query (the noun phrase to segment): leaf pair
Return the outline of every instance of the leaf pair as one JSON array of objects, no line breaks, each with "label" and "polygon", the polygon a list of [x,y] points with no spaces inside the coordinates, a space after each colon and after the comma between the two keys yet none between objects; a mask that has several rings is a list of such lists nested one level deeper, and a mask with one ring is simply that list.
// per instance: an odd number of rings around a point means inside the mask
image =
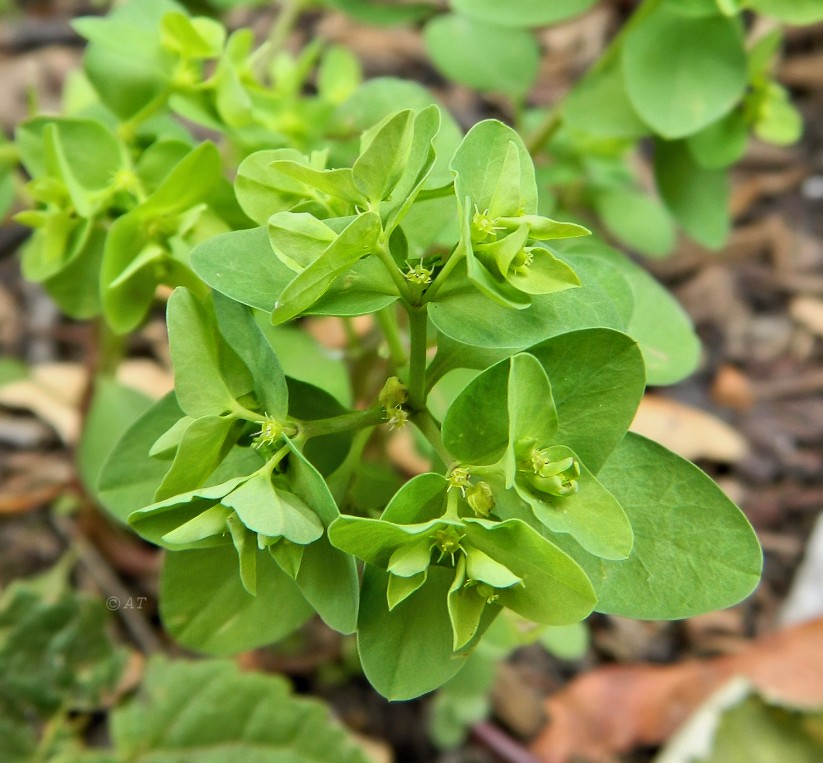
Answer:
[{"label": "leaf pair", "polygon": [[[622,507],[598,481],[581,457],[564,441],[549,379],[537,356],[520,353],[490,368],[471,381],[450,407],[443,424],[443,443],[457,459],[468,464],[490,464],[477,472],[494,477],[492,487],[496,499],[504,504],[512,500],[501,495],[501,490],[512,491],[528,505],[539,523],[552,533],[567,533],[591,553],[604,558],[623,559],[629,555],[634,535]],[[600,445],[605,453],[623,436],[624,430],[607,439]],[[480,407],[486,413],[480,426],[476,424]],[[578,437],[594,437],[595,431],[580,431]],[[615,415],[616,421],[625,420],[627,411]],[[626,395],[627,408],[632,405],[634,396]],[[601,459],[595,459],[596,469]]]},{"label": "leaf pair", "polygon": [[[534,621],[548,623],[573,623],[587,616],[595,602],[590,583],[570,557],[517,518],[500,523],[442,512],[447,502],[448,482],[441,475],[423,473],[399,489],[379,520],[342,516],[331,527],[328,535],[335,546],[368,562],[358,627],[360,655],[368,678],[383,694],[395,699],[413,697],[439,684],[462,662],[462,651],[469,649],[504,606]],[[413,640],[418,623],[427,646],[425,657]],[[460,512],[471,511],[464,502]]]},{"label": "leaf pair", "polygon": [[485,295],[505,306],[521,309],[530,306],[529,295],[554,293],[578,285],[579,281],[569,266],[554,257],[547,248],[528,244],[538,241],[586,235],[587,229],[570,223],[560,223],[537,215],[537,190],[532,162],[520,138],[513,130],[493,119],[475,125],[466,136],[453,157],[451,167],[455,175],[455,186],[461,223],[460,248],[452,256],[466,257],[468,277]]}]

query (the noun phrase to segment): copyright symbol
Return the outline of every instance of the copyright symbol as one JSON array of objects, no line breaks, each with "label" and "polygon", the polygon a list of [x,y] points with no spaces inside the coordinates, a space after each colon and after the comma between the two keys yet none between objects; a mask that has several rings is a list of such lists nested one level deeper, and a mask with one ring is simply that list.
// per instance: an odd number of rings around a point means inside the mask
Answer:
[{"label": "copyright symbol", "polygon": [[106,599],[106,607],[111,611],[117,611],[120,607],[120,601],[116,596],[111,596]]}]

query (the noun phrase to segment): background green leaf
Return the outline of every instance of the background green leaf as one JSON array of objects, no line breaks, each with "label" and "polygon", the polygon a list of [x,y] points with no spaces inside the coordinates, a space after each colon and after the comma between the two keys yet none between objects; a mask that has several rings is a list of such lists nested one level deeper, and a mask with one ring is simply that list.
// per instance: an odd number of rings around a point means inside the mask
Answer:
[{"label": "background green leaf", "polygon": [[662,136],[671,139],[689,135],[706,126],[730,110],[743,94],[747,79],[747,68],[742,33],[737,21],[723,16],[697,17],[684,14],[664,3],[630,30],[622,46],[622,68],[629,99],[640,117]]},{"label": "background green leaf", "polygon": [[194,662],[172,661],[162,657],[152,657],[137,696],[113,713],[111,728],[117,759],[137,763],[191,760],[214,763],[231,759],[259,763],[274,761],[309,763],[325,763],[332,760],[342,763],[368,763],[365,755],[336,723],[332,722],[324,705],[317,701],[293,696],[286,681],[278,676],[241,672],[233,662],[211,660]]},{"label": "background green leaf", "polygon": [[480,91],[496,91],[509,94],[516,99],[522,98],[530,89],[536,76],[539,62],[538,46],[533,36],[525,30],[505,28],[475,21],[459,14],[443,14],[430,21],[424,29],[424,41],[434,64],[449,78]]},{"label": "background green leaf", "polygon": [[658,189],[669,210],[688,235],[699,243],[711,249],[718,249],[724,244],[728,236],[731,224],[729,206],[729,181],[724,169],[710,169],[702,167],[696,162],[685,141],[657,141],[655,145],[654,170]]},{"label": "background green leaf", "polygon": [[451,0],[452,7],[467,17],[503,27],[531,27],[551,24],[581,14],[598,1],[596,0],[553,0],[549,3],[544,0],[510,0],[504,4],[494,0]]}]

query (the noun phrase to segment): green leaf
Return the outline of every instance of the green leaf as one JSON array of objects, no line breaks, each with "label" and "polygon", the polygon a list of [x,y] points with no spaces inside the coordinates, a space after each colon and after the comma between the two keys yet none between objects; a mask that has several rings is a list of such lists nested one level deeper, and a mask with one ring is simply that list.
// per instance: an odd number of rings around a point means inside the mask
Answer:
[{"label": "green leaf", "polygon": [[435,145],[442,121],[442,116],[439,108],[434,103],[414,115],[413,134],[408,157],[400,177],[392,190],[391,197],[381,205],[381,215],[386,221],[384,228],[386,235],[390,235],[401,221],[405,219],[434,168],[437,157]]},{"label": "green leaf", "polygon": [[110,515],[124,523],[133,511],[153,503],[155,491],[168,470],[168,462],[149,458],[149,451],[158,438],[179,420],[183,415],[172,392],[152,406],[126,430],[110,453],[102,468],[97,486],[96,495]]},{"label": "green leaf", "polygon": [[747,81],[747,67],[741,28],[736,21],[722,16],[696,17],[681,13],[663,3],[629,32],[621,49],[622,70],[629,99],[640,117],[660,135],[669,139],[680,138],[696,132],[729,111],[743,94]]},{"label": "green leaf", "polygon": [[645,388],[643,360],[636,342],[625,334],[607,329],[585,329],[559,335],[529,349],[529,353],[539,361],[551,382],[551,392],[557,412],[558,428],[552,441],[564,444],[578,455],[584,464],[596,474],[623,437],[632,421]]},{"label": "green leaf", "polygon": [[151,402],[146,396],[107,377],[100,376],[96,378],[90,407],[87,413],[76,456],[80,478],[87,490],[94,494],[104,463],[115,445],[129,428],[150,408]]},{"label": "green leaf", "polygon": [[102,308],[99,279],[104,253],[107,231],[102,226],[89,221],[89,233],[84,238],[82,244],[73,248],[69,257],[55,274],[42,281],[43,286],[64,313],[75,319],[82,320],[98,315]]},{"label": "green leaf", "polygon": [[480,91],[496,91],[508,94],[519,100],[529,91],[536,77],[539,61],[539,51],[534,37],[528,31],[512,28],[508,29],[475,21],[462,15],[447,13],[436,17],[424,27],[424,42],[435,66],[451,79]]},{"label": "green leaf", "polygon": [[619,252],[596,241],[587,241],[584,246],[583,242],[571,242],[564,246],[564,251],[571,255],[576,253],[575,266],[579,268],[580,259],[596,258],[600,262],[605,261],[619,271],[630,288],[631,300],[631,309],[623,330],[639,344],[645,365],[647,383],[653,385],[667,385],[681,380],[694,371],[698,364],[700,353],[700,342],[695,332],[690,318],[668,290],[661,285],[644,269]]},{"label": "green leaf", "polygon": [[269,761],[320,763],[332,760],[341,763],[367,763],[367,758],[339,725],[331,720],[327,708],[317,700],[294,697],[285,679],[278,676],[242,671],[233,662],[212,660],[187,661],[155,656],[149,661],[140,689],[131,701],[114,711],[111,723],[111,734],[117,753],[117,759],[143,763],[197,758],[205,763],[231,758],[258,763]]},{"label": "green leaf", "polygon": [[182,437],[171,466],[158,487],[154,497],[157,502],[192,490],[205,482],[233,446],[237,436],[236,422],[228,417],[206,415],[195,419],[186,429]]},{"label": "green leaf", "polygon": [[[293,186],[295,182],[303,185],[305,190],[302,195],[315,197],[318,191],[353,205],[364,204],[366,200],[364,196],[354,183],[352,170],[347,168],[339,169],[318,169],[306,165],[304,158],[302,162],[283,160],[276,160],[269,165],[270,173],[273,177],[273,182],[282,186],[285,180],[286,187]],[[307,189],[313,189],[313,192],[306,192]]]},{"label": "green leaf", "polygon": [[268,229],[271,246],[278,258],[292,270],[299,272],[316,260],[337,237],[337,233],[322,221],[308,213],[280,212],[271,216],[268,221]]},{"label": "green leaf", "polygon": [[343,45],[332,45],[325,52],[320,62],[317,73],[317,87],[318,93],[323,100],[336,104],[344,102],[355,90],[362,80],[362,68],[358,59],[353,52]]},{"label": "green leaf", "polygon": [[321,256],[291,280],[281,293],[272,315],[273,323],[278,324],[289,320],[301,314],[327,292],[336,279],[344,273],[361,258],[371,253],[376,244],[381,228],[379,215],[368,212],[355,218],[326,249]]},{"label": "green leaf", "polygon": [[491,217],[533,214],[537,209],[537,190],[532,160],[518,134],[509,127],[496,120],[485,120],[474,125],[464,138],[453,157],[450,166],[456,176],[455,185],[457,198],[462,201],[468,196],[472,207],[476,206],[481,213],[488,210]]},{"label": "green leaf", "polygon": [[765,15],[771,16],[789,24],[800,25],[811,24],[823,20],[823,3],[819,0],[793,0],[789,3],[782,0],[749,0],[753,9]]},{"label": "green leaf", "polygon": [[[692,724],[709,711],[714,732],[710,752],[704,756],[705,739],[699,750],[693,748],[700,742],[695,741],[691,750],[683,752],[698,763],[769,763],[778,759],[783,763],[814,763],[820,758],[823,746],[820,736],[821,711],[819,707],[795,707],[779,700],[769,700],[752,688],[738,687],[731,682],[716,694],[717,700],[711,699],[694,714]],[[739,693],[731,707],[726,704],[718,718],[721,708],[710,706],[722,698],[728,702],[727,696],[733,691]],[[697,739],[703,739],[702,735],[694,734]]]},{"label": "green leaf", "polygon": [[16,128],[15,141],[20,153],[20,159],[32,177],[42,177],[55,170],[47,167],[48,159],[43,144],[47,129],[53,130],[60,147],[66,168],[80,186],[88,191],[99,191],[109,187],[113,181],[117,172],[122,166],[122,156],[120,144],[107,127],[93,119],[70,117],[48,117],[40,116],[25,121]]},{"label": "green leaf", "polygon": [[457,673],[465,663],[466,655],[452,652],[453,633],[447,606],[447,596],[453,577],[453,571],[442,567],[432,567],[423,586],[389,611],[387,601],[388,573],[368,565],[364,574],[358,631],[358,650],[365,675],[377,691],[390,700],[410,699],[435,689]]},{"label": "green leaf", "polygon": [[217,293],[213,299],[218,328],[224,339],[248,368],[254,382],[254,391],[267,416],[282,421],[288,412],[288,391],[284,374],[273,348],[248,308]]},{"label": "green leaf", "polygon": [[114,220],[107,237],[101,265],[100,278],[103,312],[107,322],[117,333],[126,333],[134,330],[145,317],[153,301],[157,283],[153,265],[167,255],[158,244],[148,242],[143,220],[132,212]]},{"label": "green leaf", "polygon": [[[462,132],[453,117],[446,111],[441,109],[439,103],[428,90],[416,82],[386,77],[370,79],[358,88],[347,101],[336,110],[333,121],[339,124],[339,132],[357,134],[371,127],[396,110],[398,103],[421,112],[431,105],[436,105],[440,114],[440,129],[434,140],[436,155],[435,163],[425,184],[429,189],[448,184],[453,180],[449,168],[449,161],[462,137]],[[349,161],[354,161],[356,154]]]},{"label": "green leaf", "polygon": [[[65,578],[67,567],[61,564],[36,579],[13,581],[3,592],[0,602],[0,714],[13,718],[17,727],[23,727],[39,716],[44,720],[65,707],[89,712],[97,708],[105,695],[114,690],[123,668],[125,655],[116,650],[107,633],[108,615],[100,600],[69,589]],[[4,755],[7,740],[4,735]]]},{"label": "green leaf", "polygon": [[245,526],[252,531],[270,537],[282,537],[299,545],[307,545],[318,539],[323,533],[323,526],[312,510],[298,497],[285,491],[275,489],[269,473],[263,472],[252,476],[220,500],[223,505],[233,508]]},{"label": "green leaf", "polygon": [[506,408],[508,413],[508,445],[505,456],[505,465],[507,488],[513,484],[519,455],[518,448],[524,445],[528,448],[541,447],[553,441],[558,428],[558,415],[553,398],[551,385],[544,369],[536,357],[526,354],[519,354],[509,358],[509,367]]},{"label": "green leaf", "polygon": [[252,596],[256,596],[257,590],[257,569],[258,547],[256,540],[256,535],[246,528],[236,514],[230,514],[225,519],[224,527],[228,528],[239,562],[239,575],[244,589]]},{"label": "green leaf", "polygon": [[132,116],[160,94],[167,85],[178,56],[163,50],[158,29],[164,14],[169,11],[180,11],[180,6],[169,0],[146,0],[140,3],[128,3],[117,8],[105,18],[83,18],[75,20],[72,25],[79,34],[90,41],[84,61],[85,72],[105,105],[123,119]]},{"label": "green leaf", "polygon": [[525,28],[552,24],[579,15],[595,4],[596,0],[553,0],[550,4],[543,0],[511,0],[503,6],[494,0],[452,0],[451,5],[458,12],[472,19],[503,27]]},{"label": "green leaf", "polygon": [[509,360],[504,360],[491,367],[470,381],[448,409],[442,424],[442,435],[444,447],[458,460],[474,464],[494,463],[501,456],[507,445],[509,436],[509,425],[507,411],[507,388],[510,371]]},{"label": "green leaf", "polygon": [[453,650],[457,651],[463,648],[475,638],[480,627],[482,618],[487,605],[487,600],[480,594],[475,586],[463,587],[466,581],[465,560],[462,556],[458,561],[456,575],[448,593],[447,605],[453,633]]},{"label": "green leaf", "polygon": [[[178,548],[180,544],[211,537],[226,529],[215,521],[221,516],[221,511],[211,511],[225,495],[247,479],[248,474],[206,487],[199,487],[185,493],[176,494],[141,508],[129,515],[128,520],[130,525],[144,538],[157,545],[173,548]],[[188,525],[180,535],[167,542],[168,537],[184,525]],[[211,546],[228,540],[218,538],[205,544]]]},{"label": "green leaf", "polygon": [[220,351],[216,329],[204,308],[194,295],[186,289],[178,288],[169,298],[167,310],[169,345],[175,373],[175,386],[177,398],[182,409],[190,416],[197,417],[219,414],[232,410],[236,405],[234,394],[228,387],[221,372]]},{"label": "green leaf", "polygon": [[496,522],[466,518],[466,533],[471,544],[507,568],[523,581],[522,585],[497,590],[498,603],[535,622],[557,625],[569,624],[580,621],[590,614],[597,600],[594,589],[585,572],[572,557],[520,520],[514,519]]},{"label": "green leaf", "polygon": [[219,152],[213,143],[206,141],[195,148],[172,169],[148,199],[137,208],[140,215],[146,218],[157,216],[166,216],[179,215],[199,203],[206,200],[221,176],[222,169]]},{"label": "green leaf", "polygon": [[266,551],[258,551],[256,596],[249,595],[240,581],[236,551],[232,547],[225,546],[187,551],[172,551],[167,553],[161,578],[160,609],[164,625],[172,637],[182,645],[195,651],[218,655],[228,655],[276,642],[295,630],[311,616],[312,612],[293,580],[283,573]]},{"label": "green leaf", "polygon": [[631,314],[632,296],[626,281],[616,268],[597,258],[576,258],[563,255],[559,259],[573,265],[582,285],[578,288],[532,298],[531,308],[516,311],[498,305],[467,285],[461,277],[461,265],[454,270],[454,285],[447,284],[429,308],[430,319],[438,330],[453,340],[473,347],[518,351],[565,331],[588,327],[606,327],[623,330]]},{"label": "green leaf", "polygon": [[169,12],[164,15],[160,27],[161,39],[165,48],[179,52],[184,58],[202,59],[218,57],[222,51],[226,35],[225,28],[217,21],[203,17],[192,19],[183,12]]},{"label": "green leaf", "polygon": [[633,532],[625,512],[617,500],[594,476],[572,450],[567,447],[556,446],[548,449],[546,457],[554,461],[569,457],[576,459],[580,473],[576,480],[579,486],[578,492],[563,497],[559,497],[538,491],[528,484],[528,478],[518,482],[518,493],[530,506],[536,517],[552,534],[570,534],[589,554],[606,559],[626,559],[631,551],[633,542]]},{"label": "green leaf", "polygon": [[395,25],[412,23],[424,18],[431,13],[431,5],[427,3],[404,3],[399,5],[391,3],[380,3],[373,0],[326,0],[329,4],[342,10],[346,15],[369,24],[380,25]]},{"label": "green leaf", "polygon": [[284,265],[272,251],[266,228],[255,228],[250,230],[234,231],[213,237],[195,247],[191,255],[192,266],[195,272],[207,285],[236,301],[266,312],[272,311],[279,295],[294,276],[294,272]]},{"label": "green leaf", "polygon": [[743,514],[704,473],[696,467],[655,443],[630,433],[614,451],[598,478],[623,506],[633,528],[635,541],[631,555],[624,561],[608,561],[588,555],[571,541],[559,535],[554,539],[583,566],[595,586],[598,599],[597,610],[605,613],[644,619],[676,619],[730,606],[745,598],[758,583],[762,564],[762,554],[754,532]]},{"label": "green leaf", "polygon": [[593,69],[576,84],[564,101],[563,112],[563,122],[572,129],[597,137],[635,139],[646,136],[649,132],[649,127],[643,122],[634,109],[628,96],[624,78],[619,66],[612,65],[602,69]]},{"label": "green leaf", "polygon": [[762,140],[779,145],[789,145],[799,141],[803,131],[803,117],[791,102],[789,92],[784,88],[776,83],[771,83],[766,87],[765,96],[760,102],[755,124],[755,134]]},{"label": "green leaf", "polygon": [[352,395],[351,382],[347,371],[327,349],[323,347],[307,332],[295,327],[276,327],[271,325],[267,316],[257,313],[258,323],[264,335],[276,354],[284,373],[289,377],[307,383],[328,393],[344,407],[352,407]]},{"label": "green leaf", "polygon": [[645,193],[621,187],[615,187],[596,192],[594,199],[594,207],[608,231],[623,244],[643,254],[651,256],[664,256],[670,253],[675,243],[675,229],[670,215],[660,202]]},{"label": "green leaf", "polygon": [[286,210],[303,200],[302,184],[293,181],[285,187],[275,181],[270,169],[272,163],[281,159],[295,162],[305,161],[305,157],[296,149],[275,149],[255,152],[240,163],[235,180],[235,190],[239,204],[245,213],[255,222],[260,225],[265,225],[270,216],[280,211]]},{"label": "green leaf", "polygon": [[364,148],[352,167],[352,181],[371,203],[375,204],[387,198],[403,174],[410,152],[414,135],[414,112],[408,109],[386,118],[363,136]]},{"label": "green leaf", "polygon": [[720,248],[726,240],[730,229],[729,196],[729,182],[725,170],[703,168],[697,164],[684,141],[667,142],[657,140],[654,160],[655,176],[660,194],[672,214],[688,235],[702,245],[714,249]]},{"label": "green leaf", "polygon": [[749,126],[742,110],[736,109],[688,138],[688,146],[693,156],[701,166],[709,169],[727,167],[739,161],[745,153],[747,147],[749,134]]},{"label": "green leaf", "polygon": [[[329,538],[325,535],[305,548],[296,581],[305,598],[315,609],[328,626],[342,633],[351,633],[355,631],[359,604],[359,581],[354,559],[330,545]],[[293,448],[288,464],[288,475],[292,488],[315,513],[327,528],[339,516],[339,512],[327,485],[319,473],[299,451]]]}]

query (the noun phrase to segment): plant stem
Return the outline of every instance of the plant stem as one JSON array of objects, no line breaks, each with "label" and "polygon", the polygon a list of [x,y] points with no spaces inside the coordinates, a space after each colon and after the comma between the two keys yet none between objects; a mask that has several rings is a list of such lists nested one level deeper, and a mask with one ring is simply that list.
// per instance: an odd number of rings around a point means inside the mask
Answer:
[{"label": "plant stem", "polygon": [[407,283],[391,255],[387,245],[384,241],[379,240],[376,249],[376,253],[394,281],[400,295],[405,301],[411,303],[411,293]]},{"label": "plant stem", "polygon": [[409,377],[408,385],[409,397],[409,406],[416,411],[425,411],[426,391],[427,335],[428,319],[426,305],[419,307],[407,306],[409,320],[410,342]]},{"label": "plant stem", "polygon": [[426,291],[424,297],[425,302],[432,301],[443,285],[451,272],[464,257],[462,250],[458,254],[458,247],[456,247],[449,257],[445,264],[440,271],[431,285]]},{"label": "plant stem", "polygon": [[407,362],[405,346],[399,329],[394,303],[382,309],[375,314],[388,346],[392,363],[396,369],[402,368]]},{"label": "plant stem", "polygon": [[321,419],[304,421],[300,422],[299,431],[297,439],[301,442],[315,437],[349,431],[377,425],[385,422],[385,411],[381,408],[371,408],[366,410],[358,411],[347,414]]},{"label": "plant stem", "polygon": [[448,466],[454,462],[454,459],[446,449],[442,442],[439,426],[431,415],[428,410],[422,410],[413,415],[411,420],[428,441],[445,466]]},{"label": "plant stem", "polygon": [[525,139],[525,145],[530,155],[534,156],[545,145],[561,126],[562,122],[562,112],[559,104],[549,111],[544,120],[532,134]]},{"label": "plant stem", "polygon": [[275,21],[270,30],[267,41],[268,49],[267,57],[269,61],[280,52],[289,36],[294,28],[305,3],[300,0],[282,0],[280,9]]}]

